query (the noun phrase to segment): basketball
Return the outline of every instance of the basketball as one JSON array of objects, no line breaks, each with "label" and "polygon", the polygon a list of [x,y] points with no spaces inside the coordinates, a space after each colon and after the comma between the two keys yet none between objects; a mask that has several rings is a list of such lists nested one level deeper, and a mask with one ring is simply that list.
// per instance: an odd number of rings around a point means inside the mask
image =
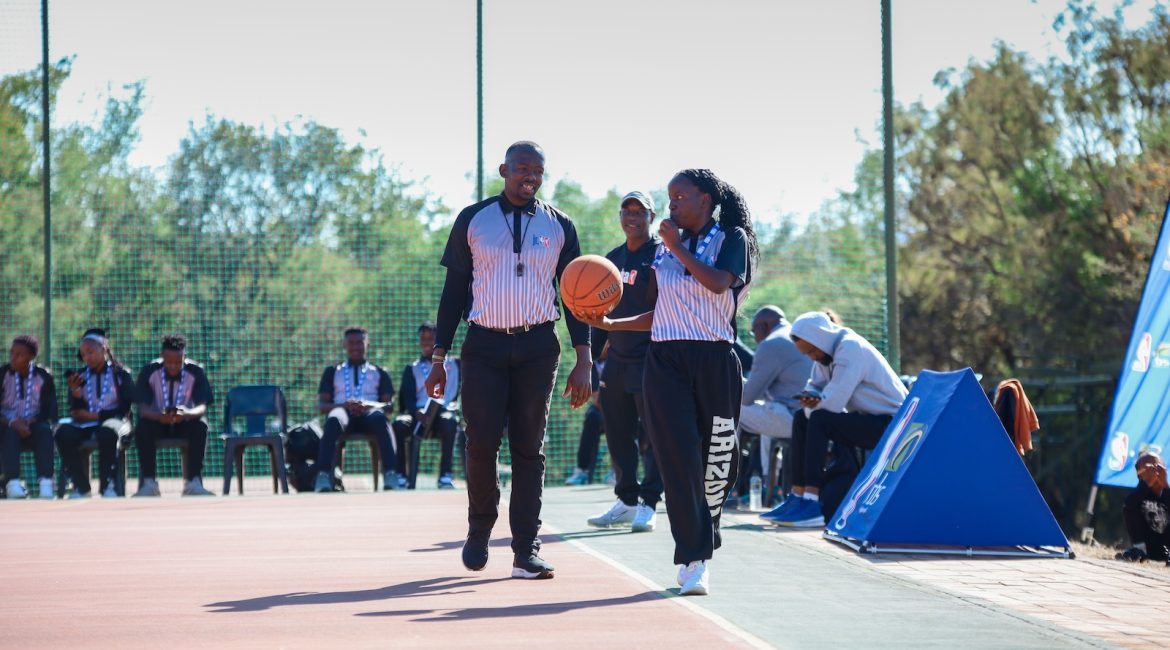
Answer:
[{"label": "basketball", "polygon": [[622,284],[620,272],[612,262],[603,256],[588,254],[579,257],[570,262],[563,271],[560,286],[562,300],[566,308],[574,314],[594,313],[599,316],[607,314],[615,308],[622,296]]}]

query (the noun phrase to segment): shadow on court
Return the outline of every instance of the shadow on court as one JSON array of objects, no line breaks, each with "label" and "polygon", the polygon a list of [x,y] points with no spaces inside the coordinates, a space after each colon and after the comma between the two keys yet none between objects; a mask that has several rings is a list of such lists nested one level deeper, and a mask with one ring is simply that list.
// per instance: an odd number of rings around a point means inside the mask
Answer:
[{"label": "shadow on court", "polygon": [[565,602],[537,603],[496,607],[483,607],[459,609],[408,610],[368,612],[355,614],[362,617],[414,617],[410,621],[427,622],[438,622],[445,621],[558,615],[576,611],[607,607],[624,606],[658,600],[664,598],[660,592],[647,591],[629,596]]},{"label": "shadow on court", "polygon": [[263,611],[280,607],[352,603],[427,596],[443,596],[473,593],[477,587],[497,582],[508,581],[512,578],[473,579],[469,577],[443,577],[409,582],[373,589],[331,592],[296,592],[231,601],[223,601],[204,605],[213,613],[229,613]]}]

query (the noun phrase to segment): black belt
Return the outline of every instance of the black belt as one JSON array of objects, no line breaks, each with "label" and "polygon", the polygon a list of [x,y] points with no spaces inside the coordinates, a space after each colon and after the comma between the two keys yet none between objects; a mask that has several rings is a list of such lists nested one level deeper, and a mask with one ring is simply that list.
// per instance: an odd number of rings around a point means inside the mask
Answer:
[{"label": "black belt", "polygon": [[546,321],[542,323],[533,325],[527,325],[505,328],[499,328],[483,326],[473,322],[468,323],[473,327],[497,333],[509,335],[514,335],[522,333],[552,325],[553,321]]}]

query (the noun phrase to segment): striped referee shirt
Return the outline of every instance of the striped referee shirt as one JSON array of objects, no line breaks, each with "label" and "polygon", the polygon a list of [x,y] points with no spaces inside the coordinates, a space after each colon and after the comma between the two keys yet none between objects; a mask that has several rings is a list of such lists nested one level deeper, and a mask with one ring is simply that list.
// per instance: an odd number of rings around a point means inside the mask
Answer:
[{"label": "striped referee shirt", "polygon": [[53,378],[47,369],[35,364],[31,365],[26,375],[22,377],[8,363],[0,367],[0,415],[9,420],[24,418],[55,423],[58,418],[58,406]]},{"label": "striped referee shirt", "polygon": [[162,412],[169,408],[183,407],[188,408],[201,405],[210,405],[213,400],[213,393],[210,383],[202,366],[188,359],[184,363],[178,377],[168,376],[161,357],[149,363],[140,371],[137,382],[137,396],[140,404],[149,404],[157,411]]},{"label": "striped referee shirt", "polygon": [[[575,226],[566,215],[547,203],[535,199],[522,207],[513,206],[502,194],[468,207],[461,212],[453,225],[441,263],[448,271],[460,276],[470,276],[462,317],[469,322],[487,328],[510,328],[541,324],[561,318],[556,285],[566,265],[581,254]],[[449,350],[458,323],[440,307],[436,346]],[[574,346],[588,344],[588,327],[566,312],[567,325]],[[516,253],[517,237],[520,251]],[[451,288],[445,287],[445,295]]]},{"label": "striped referee shirt", "polygon": [[[651,341],[689,340],[734,342],[736,338],[735,315],[750,283],[752,271],[748,257],[746,234],[740,227],[728,232],[721,229],[712,239],[699,260],[712,267],[732,273],[736,277],[730,288],[722,293],[712,292],[691,275],[677,258],[668,254],[664,255],[655,273],[657,292],[651,335]],[[694,254],[700,240],[704,238],[717,221],[711,220],[698,234],[683,233],[683,241]]]},{"label": "striped referee shirt", "polygon": [[319,383],[319,394],[328,395],[333,405],[340,405],[351,399],[370,402],[379,402],[383,396],[393,395],[394,390],[391,378],[384,369],[367,361],[358,367],[348,362],[326,368]]}]

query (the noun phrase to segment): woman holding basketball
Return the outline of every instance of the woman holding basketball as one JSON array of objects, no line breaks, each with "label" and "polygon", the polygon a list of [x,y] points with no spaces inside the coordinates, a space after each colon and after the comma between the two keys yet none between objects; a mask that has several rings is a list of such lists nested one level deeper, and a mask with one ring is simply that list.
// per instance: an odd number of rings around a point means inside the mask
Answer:
[{"label": "woman holding basketball", "polygon": [[709,561],[720,544],[719,521],[722,505],[736,477],[738,462],[736,432],[742,387],[740,363],[732,348],[736,336],[735,315],[759,253],[748,209],[740,193],[706,169],[686,169],[675,175],[668,185],[670,218],[662,222],[658,230],[662,243],[655,256],[651,301],[654,309],[633,317],[612,319],[594,314],[580,314],[591,325],[607,330],[651,332],[643,379],[646,427],[652,441],[665,488],[666,508],[675,542],[674,562],[680,566],[678,581],[683,595],[706,595],[709,589]]}]

